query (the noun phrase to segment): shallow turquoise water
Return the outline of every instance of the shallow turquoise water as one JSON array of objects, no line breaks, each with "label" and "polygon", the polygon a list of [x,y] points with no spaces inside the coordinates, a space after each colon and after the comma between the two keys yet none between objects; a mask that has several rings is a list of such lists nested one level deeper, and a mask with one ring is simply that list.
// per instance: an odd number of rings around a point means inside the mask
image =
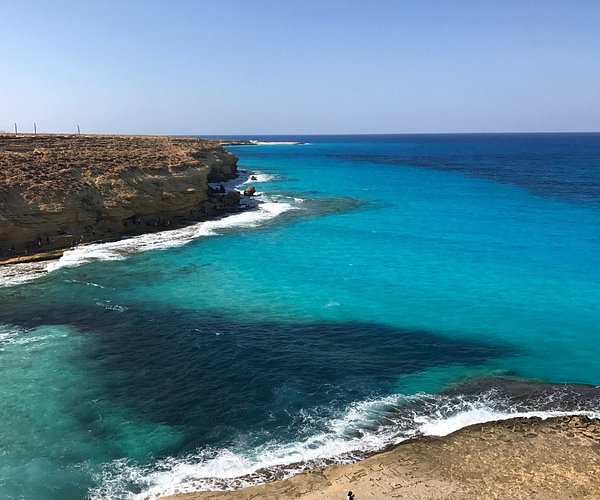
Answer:
[{"label": "shallow turquoise water", "polygon": [[[243,170],[260,173],[257,186],[269,210],[220,223],[209,233],[206,227],[165,239],[160,250],[152,250],[154,235],[143,244],[131,240],[119,248],[80,249],[67,256],[52,272],[22,285],[0,288],[0,375],[1,379],[0,490],[5,498],[127,498],[183,490],[238,486],[328,461],[346,461],[417,432],[445,432],[469,423],[527,411],[600,411],[597,394],[579,396],[538,384],[513,387],[504,378],[563,384],[600,384],[600,134],[562,135],[313,137],[296,146],[232,147]],[[450,393],[443,392],[457,383],[484,379],[483,383]]]}]

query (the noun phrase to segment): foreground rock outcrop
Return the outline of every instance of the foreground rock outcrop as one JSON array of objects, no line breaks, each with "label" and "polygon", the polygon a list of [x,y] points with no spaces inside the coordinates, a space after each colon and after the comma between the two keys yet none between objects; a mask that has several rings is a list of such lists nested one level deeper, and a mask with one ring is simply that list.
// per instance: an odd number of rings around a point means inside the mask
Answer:
[{"label": "foreground rock outcrop", "polygon": [[231,195],[224,203],[209,190],[208,183],[225,181],[237,175],[236,158],[214,141],[188,137],[73,135],[6,135],[0,135],[0,261],[18,256],[68,247],[75,243],[112,239],[122,234],[134,234],[171,225],[191,215],[207,218],[240,198]]},{"label": "foreground rock outcrop", "polygon": [[540,499],[600,499],[600,421],[581,416],[571,416],[545,420],[520,418],[471,426],[441,438],[422,438],[408,441],[392,450],[353,464],[311,470],[285,480],[252,487],[236,491],[181,494],[168,498],[172,500],[214,500],[221,499],[240,500],[261,499],[280,500],[292,498],[306,500],[343,500],[349,490],[354,492],[356,500],[377,499]]}]

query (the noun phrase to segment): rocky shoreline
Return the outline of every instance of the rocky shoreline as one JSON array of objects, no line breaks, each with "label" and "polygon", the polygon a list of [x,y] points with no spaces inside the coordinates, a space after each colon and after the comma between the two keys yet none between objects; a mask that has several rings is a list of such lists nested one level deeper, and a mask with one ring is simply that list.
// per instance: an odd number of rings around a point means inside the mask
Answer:
[{"label": "rocky shoreline", "polygon": [[240,209],[240,193],[210,188],[209,183],[220,183],[237,177],[237,158],[215,141],[189,137],[92,135],[24,135],[0,134],[0,265],[58,258],[64,250],[82,244],[111,241],[130,236],[167,229],[214,218]]},{"label": "rocky shoreline", "polygon": [[214,500],[218,499],[245,500],[264,498],[275,500],[294,498],[306,500],[329,499],[344,500],[348,491],[353,491],[356,500],[397,498],[416,499],[470,499],[474,498],[499,499],[600,499],[600,420],[581,416],[566,416],[546,419],[536,418],[517,418],[468,426],[444,437],[424,437],[407,441],[390,450],[377,454],[357,463],[310,470],[287,479],[234,491],[187,493],[162,498],[172,500]]}]

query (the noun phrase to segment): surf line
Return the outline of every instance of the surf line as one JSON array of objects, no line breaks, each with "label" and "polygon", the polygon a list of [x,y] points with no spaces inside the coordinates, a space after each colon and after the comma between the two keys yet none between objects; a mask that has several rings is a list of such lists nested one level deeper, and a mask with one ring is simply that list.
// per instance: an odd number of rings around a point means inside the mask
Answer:
[{"label": "surf line", "polygon": [[[66,251],[56,260],[16,264],[0,266],[0,286],[13,286],[31,281],[62,268],[75,267],[97,261],[113,261],[124,260],[130,255],[153,250],[164,250],[182,246],[198,238],[218,235],[222,229],[237,228],[252,228],[289,210],[296,208],[290,203],[279,202],[264,194],[259,193],[255,196],[249,197],[242,195],[240,203],[245,206],[243,210],[217,219],[203,221],[178,228],[128,237],[120,240],[82,245]],[[275,177],[265,173],[245,171],[241,176],[224,184],[224,189],[230,190],[234,189],[239,190],[245,185],[251,182],[271,182]],[[213,188],[220,187],[220,183],[214,183]]]}]

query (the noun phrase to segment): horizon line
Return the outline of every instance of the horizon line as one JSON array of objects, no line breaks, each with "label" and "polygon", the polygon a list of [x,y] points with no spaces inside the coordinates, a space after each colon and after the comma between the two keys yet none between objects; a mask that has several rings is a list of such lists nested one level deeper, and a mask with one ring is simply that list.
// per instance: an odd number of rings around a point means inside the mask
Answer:
[{"label": "horizon line", "polygon": [[89,132],[45,131],[20,131],[16,133],[10,130],[0,129],[0,135],[105,135],[140,136],[205,137],[238,137],[269,136],[273,137],[298,136],[387,136],[414,135],[528,135],[546,135],[569,134],[600,134],[600,130],[566,131],[513,131],[459,132],[358,132],[347,133],[339,132],[317,133],[267,133],[263,132],[249,133],[210,133],[206,134],[202,133],[161,133],[119,132]]}]

